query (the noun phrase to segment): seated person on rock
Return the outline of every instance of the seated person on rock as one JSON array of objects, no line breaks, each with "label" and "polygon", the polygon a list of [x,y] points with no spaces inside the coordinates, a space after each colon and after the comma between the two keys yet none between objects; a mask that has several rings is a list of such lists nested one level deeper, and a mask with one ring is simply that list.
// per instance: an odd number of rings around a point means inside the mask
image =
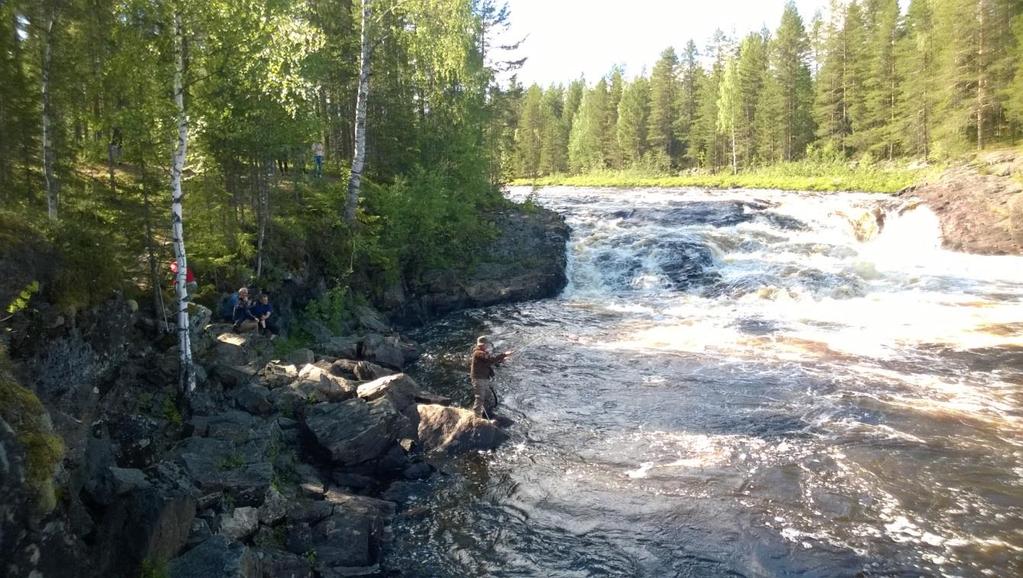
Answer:
[{"label": "seated person on rock", "polygon": [[221,301],[220,310],[220,314],[224,320],[234,322],[234,315],[239,302],[243,298],[248,299],[249,293],[247,287],[242,287],[235,292],[230,294],[227,298]]},{"label": "seated person on rock", "polygon": [[259,297],[258,302],[254,303],[249,309],[249,314],[257,321],[257,332],[262,335],[268,336],[273,340],[277,333],[274,321],[272,319],[273,308],[269,301],[269,295],[263,292]]},{"label": "seated person on rock", "polygon": [[251,307],[254,305],[249,298],[247,288],[241,288],[238,293],[238,299],[233,308],[232,316],[233,324],[233,331],[238,332],[243,329],[250,330],[253,326],[258,326],[258,322],[256,318],[251,312]]}]

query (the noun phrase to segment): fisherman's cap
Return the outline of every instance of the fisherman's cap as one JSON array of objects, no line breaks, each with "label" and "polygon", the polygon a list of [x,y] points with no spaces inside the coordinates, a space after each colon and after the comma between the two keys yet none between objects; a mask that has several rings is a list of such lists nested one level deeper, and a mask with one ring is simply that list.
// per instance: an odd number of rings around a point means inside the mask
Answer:
[{"label": "fisherman's cap", "polygon": [[489,343],[489,339],[485,336],[479,336],[477,340],[477,344],[484,344]]}]

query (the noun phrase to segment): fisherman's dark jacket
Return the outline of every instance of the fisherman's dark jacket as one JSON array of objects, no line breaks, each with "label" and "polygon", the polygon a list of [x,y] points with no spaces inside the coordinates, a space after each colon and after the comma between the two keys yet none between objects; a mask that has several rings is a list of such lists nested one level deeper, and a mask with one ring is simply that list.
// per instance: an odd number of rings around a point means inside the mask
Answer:
[{"label": "fisherman's dark jacket", "polygon": [[474,379],[487,379],[492,378],[495,374],[494,367],[500,363],[505,359],[505,354],[490,355],[484,347],[477,346],[473,350],[470,363],[470,377]]}]

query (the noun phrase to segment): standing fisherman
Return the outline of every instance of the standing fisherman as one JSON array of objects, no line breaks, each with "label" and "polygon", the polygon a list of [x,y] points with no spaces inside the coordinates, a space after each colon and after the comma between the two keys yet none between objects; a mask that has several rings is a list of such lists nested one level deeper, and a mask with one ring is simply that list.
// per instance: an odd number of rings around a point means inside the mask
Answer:
[{"label": "standing fisherman", "polygon": [[495,374],[494,367],[504,361],[512,353],[509,351],[494,355],[486,336],[479,336],[471,354],[470,369],[469,371],[473,389],[474,399],[473,410],[476,416],[493,419],[492,414],[498,402],[491,381]]}]

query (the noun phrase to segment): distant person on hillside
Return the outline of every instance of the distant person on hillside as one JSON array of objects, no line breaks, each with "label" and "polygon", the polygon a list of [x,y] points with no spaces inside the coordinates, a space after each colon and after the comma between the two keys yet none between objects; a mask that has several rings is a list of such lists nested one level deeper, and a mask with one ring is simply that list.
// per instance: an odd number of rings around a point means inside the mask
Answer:
[{"label": "distant person on hillside", "polygon": [[469,371],[474,395],[473,412],[479,417],[483,417],[487,419],[493,419],[493,412],[497,405],[497,397],[492,384],[492,380],[496,373],[494,368],[505,360],[512,353],[509,351],[494,355],[488,338],[480,335],[471,354],[470,367]]},{"label": "distant person on hillside", "polygon": [[323,172],[324,150],[325,152],[324,145],[319,142],[315,142],[311,147],[315,165],[314,173],[316,177],[322,177]]},{"label": "distant person on hillside", "polygon": [[233,324],[233,332],[239,332],[242,328],[243,324],[248,321],[256,322],[256,318],[251,314],[251,308],[253,304],[249,298],[248,289],[243,287],[238,292],[238,299],[233,308],[232,316]]},{"label": "distant person on hillside", "polygon": [[269,301],[269,295],[266,293],[262,293],[258,301],[249,308],[249,313],[257,321],[257,332],[262,335],[268,336],[271,340],[275,338],[277,332],[274,320],[272,318],[273,309]]},{"label": "distant person on hillside", "polygon": [[[186,266],[186,281],[185,286],[187,297],[190,298],[197,292],[198,286],[194,274],[190,268]],[[169,268],[173,276],[172,286],[176,287],[179,268],[177,260],[170,261]]]}]

